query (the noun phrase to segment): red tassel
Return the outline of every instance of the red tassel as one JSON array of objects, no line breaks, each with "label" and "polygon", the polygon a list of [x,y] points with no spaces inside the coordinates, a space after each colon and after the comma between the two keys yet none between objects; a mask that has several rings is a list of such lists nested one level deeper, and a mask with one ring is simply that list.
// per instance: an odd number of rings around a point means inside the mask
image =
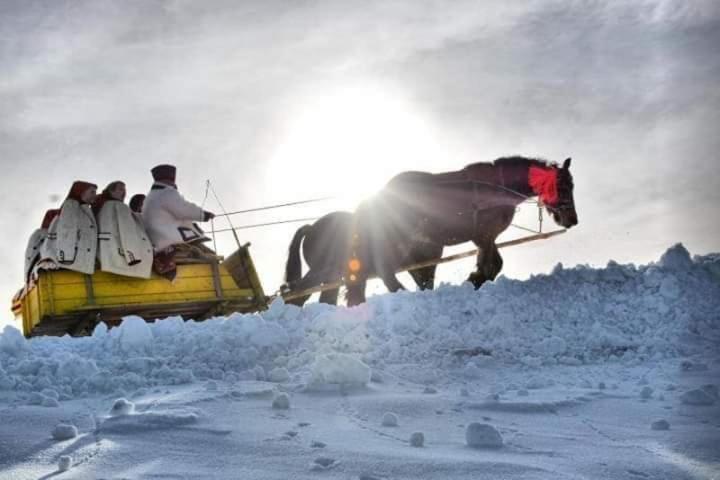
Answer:
[{"label": "red tassel", "polygon": [[552,206],[557,204],[558,200],[557,179],[557,169],[553,167],[546,168],[530,166],[528,176],[528,184],[544,204]]}]

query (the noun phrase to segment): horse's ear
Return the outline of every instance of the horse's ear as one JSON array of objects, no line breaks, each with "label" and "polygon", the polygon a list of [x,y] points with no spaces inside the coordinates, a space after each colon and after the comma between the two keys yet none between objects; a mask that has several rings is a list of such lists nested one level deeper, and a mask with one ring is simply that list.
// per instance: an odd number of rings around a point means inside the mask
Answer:
[{"label": "horse's ear", "polygon": [[569,168],[571,164],[571,159],[569,156],[564,162],[562,168],[566,170],[569,169]]}]

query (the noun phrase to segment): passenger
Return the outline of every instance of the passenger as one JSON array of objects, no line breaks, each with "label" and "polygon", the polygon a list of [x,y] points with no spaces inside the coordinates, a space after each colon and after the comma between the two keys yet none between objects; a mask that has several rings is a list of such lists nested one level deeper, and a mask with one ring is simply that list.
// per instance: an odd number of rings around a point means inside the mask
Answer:
[{"label": "passenger", "polygon": [[129,204],[130,208],[133,213],[140,214],[142,213],[143,206],[146,196],[143,194],[135,194],[130,200]]},{"label": "passenger", "polygon": [[99,229],[98,238],[98,255],[101,270],[125,276],[144,278],[150,278],[153,260],[153,248],[148,236],[140,220],[136,217],[128,206],[123,203],[126,195],[125,183],[117,181],[108,185],[93,205],[99,209],[97,220]]},{"label": "passenger", "polygon": [[96,199],[92,205],[93,214],[94,212],[96,219],[105,202],[112,199],[124,202],[126,194],[126,187],[123,181],[114,181],[109,184]]},{"label": "passenger", "polygon": [[176,252],[189,249],[185,246],[192,245],[197,246],[201,243],[209,240],[201,229],[193,222],[208,221],[216,215],[184,199],[178,191],[175,183],[176,175],[176,168],[171,165],[159,165],[151,170],[154,182],[150,191],[146,197],[142,209],[143,221],[154,247],[155,253],[154,269],[159,274],[173,281],[176,275]]},{"label": "passenger", "polygon": [[67,197],[63,203],[58,216],[51,222],[46,240],[41,247],[41,261],[50,260],[62,268],[89,274],[94,273],[97,248],[97,224],[91,208],[92,203],[97,199],[97,186],[87,182],[75,181]]},{"label": "passenger", "polygon": [[26,283],[29,283],[32,271],[34,267],[40,259],[41,254],[40,251],[41,247],[48,236],[48,230],[52,221],[59,215],[60,211],[59,209],[47,210],[42,222],[41,227],[33,232],[30,238],[26,249],[24,270]]}]

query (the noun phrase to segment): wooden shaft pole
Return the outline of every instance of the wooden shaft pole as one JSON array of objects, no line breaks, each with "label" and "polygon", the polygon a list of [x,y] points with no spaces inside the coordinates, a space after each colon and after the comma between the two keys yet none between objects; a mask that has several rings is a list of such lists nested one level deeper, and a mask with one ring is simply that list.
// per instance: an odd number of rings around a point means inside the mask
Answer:
[{"label": "wooden shaft pole", "polygon": [[[396,271],[396,273],[442,264],[469,257],[476,256],[480,249],[474,249],[469,251],[463,252],[438,259],[421,262],[402,267]],[[310,288],[298,291],[291,291],[286,294],[281,295],[284,300],[289,300],[341,287],[346,283],[342,280],[321,284],[315,287]],[[499,248],[503,248],[522,244],[533,241],[546,239],[567,232],[566,228],[554,231],[532,235],[495,244]]]}]

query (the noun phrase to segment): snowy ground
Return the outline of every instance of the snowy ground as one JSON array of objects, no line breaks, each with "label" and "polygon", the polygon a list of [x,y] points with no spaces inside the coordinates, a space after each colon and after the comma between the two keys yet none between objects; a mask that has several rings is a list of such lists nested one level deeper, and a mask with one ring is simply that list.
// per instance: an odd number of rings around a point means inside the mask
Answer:
[{"label": "snowy ground", "polygon": [[[475,292],[467,286],[444,286],[433,292],[376,296],[366,305],[352,309],[311,305],[302,310],[277,303],[261,315],[238,315],[198,323],[169,319],[149,325],[132,318],[115,330],[98,329],[92,337],[26,340],[9,328],[0,335],[0,478],[301,478],[378,479],[511,478],[536,479],[580,478],[647,479],[720,478],[720,256],[690,257],[682,247],[674,247],[654,265],[563,269],[522,282],[502,279]],[[499,433],[503,444],[491,446],[497,435],[465,437],[471,423],[490,425],[484,429]],[[410,437],[422,432],[423,447],[411,446]]]}]

